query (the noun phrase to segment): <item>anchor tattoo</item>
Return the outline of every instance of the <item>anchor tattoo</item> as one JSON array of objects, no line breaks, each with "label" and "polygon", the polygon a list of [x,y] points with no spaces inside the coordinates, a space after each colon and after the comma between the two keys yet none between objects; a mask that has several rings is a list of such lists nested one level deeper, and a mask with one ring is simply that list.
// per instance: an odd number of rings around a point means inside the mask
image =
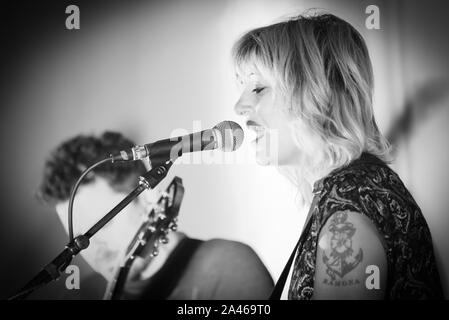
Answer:
[{"label": "anchor tattoo", "polygon": [[332,281],[336,279],[336,275],[342,278],[359,264],[363,258],[363,253],[362,249],[359,249],[358,253],[354,255],[354,251],[352,247],[352,237],[355,233],[356,229],[353,224],[347,221],[348,216],[346,212],[338,212],[332,216],[331,223],[328,230],[331,232],[330,245],[331,252],[327,255],[324,251],[323,257],[323,261],[327,267],[326,273],[330,276]]}]

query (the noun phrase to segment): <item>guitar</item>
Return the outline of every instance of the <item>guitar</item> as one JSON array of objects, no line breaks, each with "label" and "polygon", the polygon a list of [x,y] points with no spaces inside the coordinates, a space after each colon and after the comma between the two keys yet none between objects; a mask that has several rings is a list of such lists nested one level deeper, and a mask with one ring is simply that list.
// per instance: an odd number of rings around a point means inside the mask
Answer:
[{"label": "guitar", "polygon": [[106,300],[115,300],[119,299],[127,279],[128,275],[133,263],[137,257],[145,258],[150,263],[154,257],[158,256],[158,248],[160,244],[164,244],[168,242],[167,236],[170,231],[176,231],[177,227],[177,217],[184,193],[184,189],[181,178],[175,177],[156,203],[155,207],[151,211],[139,229],[127,248],[124,260],[120,265],[113,279],[109,282],[103,299]]}]

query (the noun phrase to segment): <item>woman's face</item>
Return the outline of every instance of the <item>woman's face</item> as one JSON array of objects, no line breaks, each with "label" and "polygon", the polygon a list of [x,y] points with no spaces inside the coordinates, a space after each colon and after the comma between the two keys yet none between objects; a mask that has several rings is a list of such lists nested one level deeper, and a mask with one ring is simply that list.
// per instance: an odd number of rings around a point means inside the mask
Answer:
[{"label": "woman's face", "polygon": [[299,156],[299,149],[294,143],[289,124],[292,120],[286,111],[286,104],[283,96],[276,93],[272,84],[257,71],[252,71],[245,78],[239,82],[242,84],[242,92],[240,97],[235,106],[235,112],[239,115],[246,116],[246,127],[254,132],[257,137],[250,143],[255,149],[257,162],[262,165],[291,165],[297,163]]}]

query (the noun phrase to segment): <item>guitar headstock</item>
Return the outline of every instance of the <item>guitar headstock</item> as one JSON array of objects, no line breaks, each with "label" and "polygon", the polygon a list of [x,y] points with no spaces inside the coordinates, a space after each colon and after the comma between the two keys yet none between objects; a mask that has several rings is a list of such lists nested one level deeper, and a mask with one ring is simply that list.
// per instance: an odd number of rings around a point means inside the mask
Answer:
[{"label": "guitar headstock", "polygon": [[123,287],[132,264],[136,257],[149,258],[148,263],[153,258],[158,255],[158,249],[160,244],[167,243],[168,239],[167,236],[170,231],[175,231],[177,227],[177,218],[184,193],[184,189],[181,178],[175,177],[164,192],[163,192],[153,208],[137,232],[127,249],[125,258],[119,267],[113,280],[109,282],[103,299],[117,299]]},{"label": "guitar headstock", "polygon": [[158,249],[160,244],[164,244],[168,242],[168,232],[177,230],[177,219],[184,192],[184,188],[182,184],[182,179],[178,177],[174,177],[172,181],[168,186],[165,191],[162,192],[160,197],[149,214],[146,221],[142,224],[133,240],[131,242],[127,250],[127,257],[133,259],[138,256],[145,257],[149,250],[151,250],[150,257],[158,256]]}]

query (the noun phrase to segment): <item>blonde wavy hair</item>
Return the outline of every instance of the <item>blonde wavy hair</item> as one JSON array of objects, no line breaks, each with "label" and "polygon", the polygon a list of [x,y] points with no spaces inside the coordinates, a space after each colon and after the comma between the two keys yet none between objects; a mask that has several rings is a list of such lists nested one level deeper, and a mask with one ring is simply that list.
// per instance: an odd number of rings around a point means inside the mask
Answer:
[{"label": "blonde wavy hair", "polygon": [[347,22],[331,14],[312,14],[300,15],[282,22],[252,30],[244,34],[235,44],[233,50],[233,58],[238,76],[242,76],[248,67],[256,68],[265,76],[271,79],[276,93],[285,98],[286,111],[292,118],[290,125],[294,139],[299,148],[309,156],[303,165],[293,168],[278,168],[299,187],[303,202],[310,202],[313,183],[312,178],[317,171],[329,170],[345,166],[366,151],[385,161],[389,161],[390,148],[389,144],[380,132],[374,118],[372,98],[374,86],[373,71],[367,47],[360,33]]}]

